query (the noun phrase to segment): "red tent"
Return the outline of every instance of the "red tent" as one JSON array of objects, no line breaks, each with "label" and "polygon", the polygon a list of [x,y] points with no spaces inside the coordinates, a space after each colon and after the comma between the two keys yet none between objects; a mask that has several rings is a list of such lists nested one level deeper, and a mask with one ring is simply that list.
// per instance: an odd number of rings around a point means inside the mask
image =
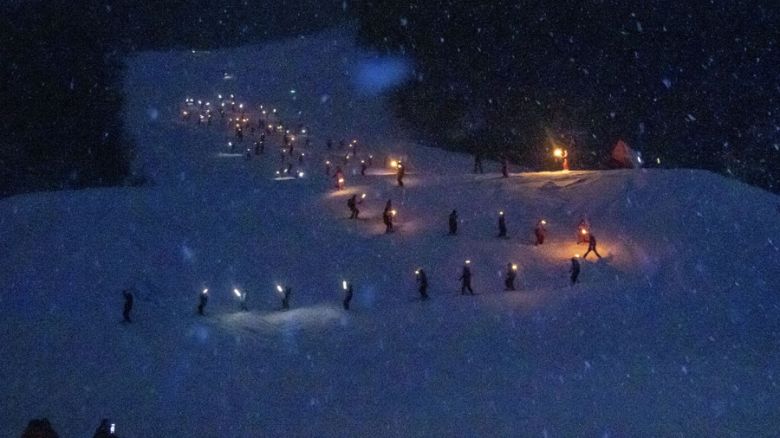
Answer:
[{"label": "red tent", "polygon": [[641,167],[641,159],[639,153],[631,149],[622,139],[617,141],[612,150],[610,163],[611,167],[618,168],[637,168]]}]

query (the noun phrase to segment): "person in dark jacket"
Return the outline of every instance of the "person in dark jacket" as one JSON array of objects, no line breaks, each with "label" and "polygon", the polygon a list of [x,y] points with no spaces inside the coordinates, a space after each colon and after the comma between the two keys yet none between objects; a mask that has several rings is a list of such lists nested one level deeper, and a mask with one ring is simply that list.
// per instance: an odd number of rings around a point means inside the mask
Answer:
[{"label": "person in dark jacket", "polygon": [[59,438],[59,436],[47,418],[42,418],[40,419],[34,419],[29,421],[27,426],[22,433],[21,438]]},{"label": "person in dark jacket", "polygon": [[465,295],[465,291],[468,290],[470,295],[474,295],[474,293],[471,284],[471,280],[472,274],[470,270],[470,260],[466,260],[463,268],[461,277],[459,279],[461,282],[461,295]]},{"label": "person in dark jacket", "polygon": [[572,287],[578,280],[578,278],[580,271],[580,264],[578,260],[577,256],[571,258],[571,267],[569,272],[571,273],[571,283]]},{"label": "person in dark jacket", "polygon": [[357,207],[357,203],[358,203],[356,194],[354,194],[348,199],[347,204],[349,209],[351,213],[349,219],[358,219],[359,211]]},{"label": "person in dark jacket", "polygon": [[361,165],[360,170],[361,176],[365,176],[366,175],[366,171],[368,167],[368,165],[365,160],[361,160]]},{"label": "person in dark jacket", "polygon": [[482,163],[482,157],[481,152],[476,152],[474,155],[474,168],[473,173],[484,173]]},{"label": "person in dark jacket", "polygon": [[584,260],[590,252],[593,251],[598,258],[602,258],[598,252],[596,248],[597,243],[596,240],[595,236],[591,233],[589,233],[588,249],[583,256]]},{"label": "person in dark jacket", "polygon": [[417,279],[418,287],[418,291],[420,294],[422,300],[426,300],[429,298],[427,292],[428,287],[428,283],[427,276],[424,270],[420,268],[415,271]]},{"label": "person in dark jacket", "polygon": [[455,235],[457,234],[458,224],[458,218],[457,211],[453,210],[449,216],[448,222],[449,228],[449,235]]},{"label": "person in dark jacket", "polygon": [[199,303],[197,307],[198,314],[200,315],[204,315],[204,309],[207,303],[208,299],[208,290],[207,288],[203,290],[199,296]]},{"label": "person in dark jacket", "polygon": [[282,309],[287,310],[289,309],[289,302],[291,295],[292,291],[291,287],[288,286],[283,288],[282,287],[281,285],[277,285],[277,289],[281,296],[282,300]]},{"label": "person in dark jacket", "polygon": [[345,310],[349,310],[350,303],[352,299],[353,295],[353,287],[351,283],[352,282],[343,281],[342,286],[345,292],[345,295],[342,303]]},{"label": "person in dark jacket", "polygon": [[397,166],[397,182],[399,187],[403,187],[404,186],[403,181],[403,179],[405,175],[405,166],[401,163],[399,162]]},{"label": "person in dark jacket", "polygon": [[393,217],[395,213],[395,210],[388,209],[386,208],[383,213],[383,222],[386,227],[385,234],[392,233],[394,232],[393,223]]},{"label": "person in dark jacket", "polygon": [[515,281],[517,272],[517,265],[508,262],[505,280],[505,290],[510,291],[516,291],[515,285]]},{"label": "person in dark jacket", "polygon": [[543,245],[546,235],[546,220],[540,220],[537,224],[534,231],[536,239],[535,245]]},{"label": "person in dark jacket", "polygon": [[500,211],[499,214],[498,224],[499,232],[498,237],[503,238],[501,237],[506,238],[507,236],[507,229],[505,219],[505,215],[503,211]]},{"label": "person in dark jacket", "polygon": [[501,169],[502,177],[504,178],[508,178],[508,159],[504,155],[502,158],[501,165]]},{"label": "person in dark jacket", "polygon": [[124,299],[123,316],[123,320],[128,323],[132,322],[130,317],[130,313],[132,310],[134,302],[134,297],[132,293],[128,288],[122,291]]}]

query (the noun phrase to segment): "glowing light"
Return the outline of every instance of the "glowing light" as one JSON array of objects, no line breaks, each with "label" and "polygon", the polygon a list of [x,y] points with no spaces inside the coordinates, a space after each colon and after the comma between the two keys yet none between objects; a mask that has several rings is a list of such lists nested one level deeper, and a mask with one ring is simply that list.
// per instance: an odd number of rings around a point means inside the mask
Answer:
[{"label": "glowing light", "polygon": [[365,199],[366,197],[366,193],[364,193],[361,195],[361,199]]},{"label": "glowing light", "polygon": [[295,141],[295,136],[290,136],[290,141]]},{"label": "glowing light", "polygon": [[555,157],[560,158],[563,156],[563,150],[560,148],[556,148],[553,153]]},{"label": "glowing light", "polygon": [[281,285],[277,284],[276,287],[277,291],[280,293],[284,292],[283,291],[283,289]]},{"label": "glowing light", "polygon": [[111,423],[110,426],[110,433],[113,434],[115,433],[116,425],[115,423]]},{"label": "glowing light", "polygon": [[418,270],[415,270],[415,275],[419,275],[420,273],[420,269],[416,269]]},{"label": "glowing light", "polygon": [[299,171],[297,175],[298,175],[299,179],[300,178],[304,177],[304,173],[303,171]]},{"label": "glowing light", "polygon": [[513,271],[517,271],[517,265],[513,264],[512,265],[512,269]]},{"label": "glowing light", "polygon": [[239,108],[242,109],[243,109],[243,104],[239,104]]},{"label": "glowing light", "polygon": [[208,292],[208,288],[204,288],[202,292],[203,294],[207,294]]},{"label": "glowing light", "polygon": [[574,257],[576,258],[580,258],[580,255],[579,254],[575,254]]},{"label": "glowing light", "polygon": [[241,298],[242,297],[242,293],[236,288],[233,289],[235,290],[233,290],[235,294],[238,298]]},{"label": "glowing light", "polygon": [[390,167],[393,168],[397,168],[398,166],[398,161],[394,160],[391,160],[390,163]]},{"label": "glowing light", "polygon": [[472,262],[469,260],[465,260],[465,264],[468,265]]},{"label": "glowing light", "polygon": [[344,280],[342,282],[342,288],[345,290],[347,290],[347,282],[348,281]]},{"label": "glowing light", "polygon": [[499,215],[502,216],[504,215],[504,212],[503,211],[499,211]]},{"label": "glowing light", "polygon": [[344,182],[344,178],[339,178],[338,181],[339,184],[343,184]]},{"label": "glowing light", "polygon": [[328,160],[326,160],[325,163],[326,165],[330,165],[332,163]]},{"label": "glowing light", "polygon": [[301,134],[306,134],[307,132],[307,131],[305,128],[301,130]]},{"label": "glowing light", "polygon": [[220,94],[218,94],[218,99],[222,99],[222,95]]},{"label": "glowing light", "polygon": [[543,225],[546,225],[547,224],[546,220],[542,220],[539,222]]},{"label": "glowing light", "polygon": [[581,234],[586,235],[584,234],[588,234],[588,231],[587,230],[583,228],[582,230],[581,228]]},{"label": "glowing light", "polygon": [[397,211],[394,209],[390,211],[391,215],[394,216],[397,214]]}]

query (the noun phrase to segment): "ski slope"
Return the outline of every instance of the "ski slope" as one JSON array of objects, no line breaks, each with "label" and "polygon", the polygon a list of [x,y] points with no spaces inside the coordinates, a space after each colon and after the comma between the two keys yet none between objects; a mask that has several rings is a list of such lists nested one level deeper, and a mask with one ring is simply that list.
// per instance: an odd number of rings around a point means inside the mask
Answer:
[{"label": "ski slope", "polygon": [[[144,53],[126,61],[126,130],[138,145],[136,167],[153,185],[32,194],[0,200],[0,315],[0,436],[18,436],[30,418],[47,416],[61,436],[90,436],[102,417],[112,418],[121,437],[390,436],[770,436],[780,428],[780,220],[778,196],[704,171],[666,170],[515,173],[503,180],[497,163],[485,163],[487,174],[471,175],[471,157],[417,145],[390,113],[386,97],[362,90],[355,75],[378,57],[357,47],[351,31],[336,31],[255,47],[207,52]],[[215,99],[216,93],[232,93],[248,105],[273,105],[290,127],[304,122],[313,136],[300,179],[278,180],[280,136],[270,136],[265,154],[248,161],[224,147],[233,136],[218,119],[210,128],[181,121],[180,106],[185,97]],[[346,168],[346,190],[335,192],[322,164],[343,154],[325,150],[326,138],[359,139],[358,159],[371,152],[377,164],[364,177],[353,160]],[[568,286],[569,257],[586,249],[575,244],[576,225],[583,214],[589,219],[603,258],[584,260],[578,286]],[[460,296],[458,278],[464,260],[471,259],[476,297]],[[120,324],[123,288],[137,288],[133,325]],[[431,301],[417,302],[413,271],[421,266],[429,273]],[[410,170],[401,189],[383,160],[403,156]],[[396,233],[385,236],[380,214],[388,198],[398,211]],[[518,292],[503,292],[503,267],[510,261],[519,264]],[[359,221],[349,221],[346,200],[352,193],[367,193]],[[274,287],[278,282],[293,287],[292,310],[282,312]],[[532,228],[541,217],[548,221],[548,243],[532,246]],[[352,311],[341,309],[341,279],[355,283]],[[461,221],[458,237],[445,236],[448,213],[457,208]],[[207,317],[195,316],[198,292],[210,288]],[[496,239],[498,210],[506,211],[510,239]],[[240,312],[232,288],[247,291],[249,312]]]}]

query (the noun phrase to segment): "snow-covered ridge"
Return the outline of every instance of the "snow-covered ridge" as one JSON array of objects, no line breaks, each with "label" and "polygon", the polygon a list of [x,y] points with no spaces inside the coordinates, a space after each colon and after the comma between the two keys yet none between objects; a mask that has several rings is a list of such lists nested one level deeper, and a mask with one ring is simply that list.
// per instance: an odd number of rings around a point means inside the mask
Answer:
[{"label": "snow-covered ridge", "polygon": [[[415,145],[397,125],[381,96],[362,94],[350,77],[372,55],[357,49],[349,32],[335,31],[265,46],[193,54],[189,52],[147,53],[127,61],[127,128],[139,145],[138,165],[155,183],[151,186],[33,194],[0,200],[1,358],[0,379],[0,436],[18,436],[29,418],[47,415],[62,436],[88,436],[103,416],[113,418],[122,437],[207,436],[474,436],[582,436],[757,435],[780,428],[777,365],[780,361],[780,230],[778,196],[704,171],[668,170],[516,173],[502,180],[495,163],[486,163],[486,175],[470,175],[471,157]],[[277,182],[279,136],[269,142],[265,155],[248,160],[220,155],[230,137],[220,126],[198,127],[181,121],[179,103],[186,97],[212,97],[231,92],[249,104],[277,105],[291,125],[304,122],[314,135],[304,166],[307,177]],[[403,190],[380,164],[362,177],[355,163],[346,167],[347,189],[335,193],[322,161],[340,155],[325,150],[324,139],[354,138],[379,159],[403,156],[411,167]],[[568,258],[585,250],[574,241],[579,216],[587,215],[604,259],[584,261],[580,285],[568,286]],[[121,289],[133,285],[139,290],[132,326],[120,325]],[[464,259],[472,259],[477,297],[459,297],[457,279]],[[416,302],[413,270],[422,265],[429,274],[431,301]],[[502,269],[509,260],[520,265],[519,292],[503,292]],[[398,211],[398,232],[386,236],[379,216],[387,198]],[[367,193],[359,221],[347,220],[346,198],[353,193]],[[549,240],[541,248],[531,245],[531,230],[539,217],[548,220]],[[356,285],[352,311],[340,308],[340,281],[346,277]],[[293,287],[292,310],[282,313],[273,286],[279,282]],[[445,237],[447,213],[457,207],[462,221],[458,237]],[[212,295],[204,319],[194,315],[197,293],[206,286]],[[498,210],[506,211],[509,240],[495,239]],[[248,292],[250,312],[240,312],[231,291],[236,286]]]}]

